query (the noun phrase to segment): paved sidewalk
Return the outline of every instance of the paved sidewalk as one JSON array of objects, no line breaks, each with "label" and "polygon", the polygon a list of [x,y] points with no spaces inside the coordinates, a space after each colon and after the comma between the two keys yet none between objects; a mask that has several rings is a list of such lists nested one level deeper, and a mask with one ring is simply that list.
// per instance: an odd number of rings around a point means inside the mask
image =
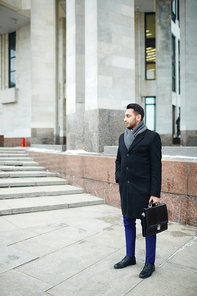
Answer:
[{"label": "paved sidewalk", "polygon": [[121,270],[114,270],[113,265],[125,256],[125,245],[121,211],[117,208],[106,205],[92,206],[42,212],[4,216],[0,217],[0,296],[29,296],[33,295],[46,296],[70,296],[74,295],[95,296],[100,295],[120,296],[163,295],[169,296],[173,295],[184,296],[197,295],[197,228],[171,223],[168,230],[158,235],[156,266],[156,270],[150,278],[143,280],[138,276],[144,264],[144,239],[141,235],[141,225],[137,222],[137,233],[136,252],[137,264]]}]

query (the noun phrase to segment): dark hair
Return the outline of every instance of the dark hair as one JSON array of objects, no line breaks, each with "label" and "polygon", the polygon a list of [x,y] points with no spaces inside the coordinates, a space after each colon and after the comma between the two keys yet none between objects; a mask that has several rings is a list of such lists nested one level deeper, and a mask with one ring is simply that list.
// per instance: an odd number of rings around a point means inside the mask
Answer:
[{"label": "dark hair", "polygon": [[144,110],[139,104],[135,103],[131,103],[127,105],[127,109],[133,109],[136,114],[140,114],[141,116],[141,122],[143,120],[144,116]]}]

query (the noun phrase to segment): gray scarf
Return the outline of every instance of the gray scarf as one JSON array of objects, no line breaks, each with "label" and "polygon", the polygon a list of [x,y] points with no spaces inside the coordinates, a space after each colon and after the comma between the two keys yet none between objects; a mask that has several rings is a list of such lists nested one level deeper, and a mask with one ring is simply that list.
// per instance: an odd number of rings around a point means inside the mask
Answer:
[{"label": "gray scarf", "polygon": [[128,151],[131,146],[133,142],[137,135],[142,133],[143,132],[147,129],[147,127],[144,122],[143,119],[133,130],[131,129],[126,128],[124,135],[124,141]]}]

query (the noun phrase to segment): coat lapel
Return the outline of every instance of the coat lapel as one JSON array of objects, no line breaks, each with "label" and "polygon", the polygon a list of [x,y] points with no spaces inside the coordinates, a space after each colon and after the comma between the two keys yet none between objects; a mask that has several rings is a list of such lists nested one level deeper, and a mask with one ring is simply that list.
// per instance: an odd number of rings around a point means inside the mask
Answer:
[{"label": "coat lapel", "polygon": [[144,130],[144,132],[138,135],[137,136],[134,140],[128,151],[132,150],[134,146],[135,146],[144,138],[146,130],[145,132]]}]

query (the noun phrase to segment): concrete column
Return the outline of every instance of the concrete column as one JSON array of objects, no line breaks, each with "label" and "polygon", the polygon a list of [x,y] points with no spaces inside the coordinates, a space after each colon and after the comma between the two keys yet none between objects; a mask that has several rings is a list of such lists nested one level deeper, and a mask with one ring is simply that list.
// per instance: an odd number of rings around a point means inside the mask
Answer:
[{"label": "concrete column", "polygon": [[134,41],[134,1],[123,1],[99,0],[87,0],[85,10],[85,66],[86,88],[85,115],[84,119],[85,123],[85,149],[91,151],[102,152],[105,145],[116,145],[120,134],[124,131],[125,127],[123,121],[125,109],[127,104],[135,100],[135,64]]},{"label": "concrete column", "polygon": [[56,39],[56,17],[57,5],[56,0],[45,0],[41,1],[37,0],[31,0],[31,64],[32,68],[31,77],[31,143],[36,144],[51,144],[55,143],[54,139],[57,135],[57,91],[57,62]]},{"label": "concrete column", "polygon": [[[105,145],[117,145],[120,133],[124,132],[125,126],[123,121],[126,105],[132,101],[135,101],[135,64],[134,41],[134,0],[120,1],[116,2],[111,0],[85,0],[85,72],[83,72],[84,67],[82,51],[83,47],[83,39],[82,5],[83,1],[72,0],[74,1],[67,1],[67,98],[67,149],[83,149],[87,151],[102,152]],[[85,101],[83,94],[84,88],[85,86]],[[83,73],[85,73],[85,81],[83,80]]]},{"label": "concrete column", "polygon": [[167,0],[157,0],[156,5],[156,81],[157,85],[156,104],[156,123],[157,131],[161,136],[163,146],[164,145],[172,145],[172,75],[171,66],[172,62],[171,53],[171,1]]},{"label": "concrete column", "polygon": [[62,17],[62,18],[59,19],[59,31],[58,38],[59,36],[58,49],[58,82],[59,80],[58,89],[58,103],[59,101],[58,108],[58,115],[60,142],[60,144],[65,144],[66,136],[66,98],[65,93],[66,73],[66,19]]},{"label": "concrete column", "polygon": [[189,146],[197,146],[197,101],[196,97],[197,91],[197,50],[196,52],[197,36],[196,32],[197,24],[196,12],[197,10],[197,1],[187,0],[181,0],[180,3],[180,57],[181,79],[181,139],[182,145]]},{"label": "concrete column", "polygon": [[[67,16],[66,17],[66,110],[67,118],[66,116],[67,124],[67,149],[80,149],[83,141],[83,114],[85,106],[85,48],[84,41],[85,43],[84,18],[84,14],[85,0],[68,0],[66,3]],[[75,135],[79,133],[79,140]],[[79,120],[76,120],[76,116],[80,118]]]}]

